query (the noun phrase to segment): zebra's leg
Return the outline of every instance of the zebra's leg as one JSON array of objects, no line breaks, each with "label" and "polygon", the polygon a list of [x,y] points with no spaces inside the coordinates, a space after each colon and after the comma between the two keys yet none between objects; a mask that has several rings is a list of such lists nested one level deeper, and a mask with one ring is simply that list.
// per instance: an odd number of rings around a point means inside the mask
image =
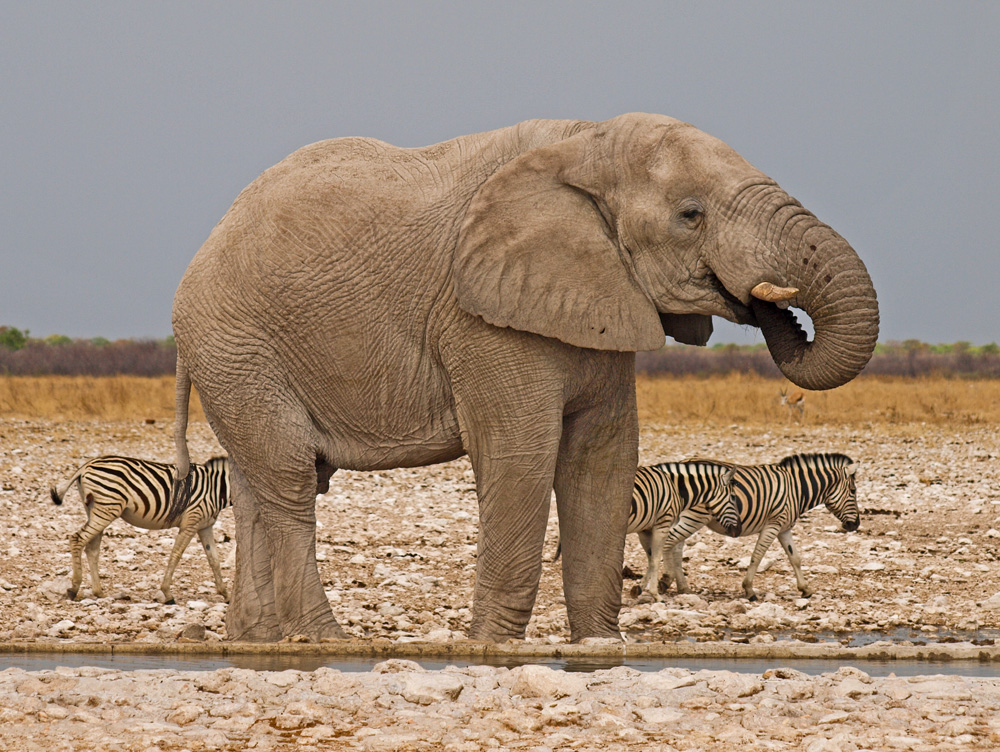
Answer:
[{"label": "zebra's leg", "polygon": [[181,527],[177,535],[160,588],[164,599],[164,604],[173,604],[175,601],[171,593],[171,585],[174,572],[183,554],[193,537],[196,531],[193,525],[186,525]]},{"label": "zebra's leg", "polygon": [[803,575],[801,567],[801,557],[797,548],[793,548],[791,530],[786,530],[779,533],[777,537],[787,556],[793,568],[796,579],[797,587],[803,596],[807,598],[813,594],[813,590],[810,588]]},{"label": "zebra's leg", "polygon": [[663,543],[666,561],[665,589],[669,588],[671,581],[676,581],[677,591],[680,594],[691,592],[683,569],[683,552],[686,540],[703,527],[709,519],[708,515],[690,509],[683,511],[671,528]]},{"label": "zebra's leg", "polygon": [[683,539],[667,551],[666,559],[667,563],[667,569],[664,579],[666,588],[670,587],[671,582],[676,582],[676,590],[678,594],[682,594],[690,592],[686,576],[683,570],[683,553],[685,542]]},{"label": "zebra's leg", "polygon": [[778,526],[770,525],[762,530],[759,536],[748,568],[742,584],[747,598],[751,601],[757,601],[757,596],[752,586],[752,583],[761,561],[777,535],[779,530]]},{"label": "zebra's leg", "polygon": [[198,535],[204,549],[214,577],[217,590],[222,597],[228,601],[228,591],[221,570],[215,547],[213,532],[213,523],[199,530]]},{"label": "zebra's leg", "polygon": [[82,558],[84,545],[82,538],[83,528],[70,536],[70,551],[72,567],[72,578],[70,587],[67,591],[67,596],[72,600],[76,598],[82,583]]},{"label": "zebra's leg", "polygon": [[653,576],[655,569],[653,550],[653,532],[650,530],[642,530],[637,533],[641,545],[647,557],[647,569],[640,586],[640,593],[645,593],[651,589],[650,581]]},{"label": "zebra's leg", "polygon": [[103,530],[97,533],[86,545],[84,548],[88,561],[91,579],[91,588],[94,596],[100,598],[104,596],[104,592],[99,573],[99,556],[103,535]]},{"label": "zebra's leg", "polygon": [[78,531],[70,536],[70,546],[73,571],[71,586],[67,593],[70,599],[76,599],[82,582],[82,556],[85,549],[90,567],[92,592],[97,597],[103,597],[103,590],[98,571],[99,548],[104,530],[119,516],[125,505],[107,501],[97,502],[92,493],[80,494],[85,500],[85,506],[88,517],[86,524]]}]

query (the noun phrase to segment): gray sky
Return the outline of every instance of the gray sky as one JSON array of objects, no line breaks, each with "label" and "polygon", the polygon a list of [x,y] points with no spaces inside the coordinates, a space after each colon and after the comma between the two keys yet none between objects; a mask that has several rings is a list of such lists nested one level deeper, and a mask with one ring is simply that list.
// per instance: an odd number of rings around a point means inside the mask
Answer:
[{"label": "gray sky", "polygon": [[[536,117],[604,119],[629,111],[658,112],[683,119],[726,141],[851,242],[869,267],[882,305],[881,340],[971,341],[977,345],[1000,340],[1000,252],[993,227],[1000,190],[1000,2],[513,2],[343,3],[63,2],[0,0],[0,322],[44,335],[160,338],[169,334],[172,295],[189,261],[240,190],[259,173],[303,144],[336,136],[369,135],[403,146],[423,145]],[[717,321],[715,341],[760,342],[759,334]]]}]

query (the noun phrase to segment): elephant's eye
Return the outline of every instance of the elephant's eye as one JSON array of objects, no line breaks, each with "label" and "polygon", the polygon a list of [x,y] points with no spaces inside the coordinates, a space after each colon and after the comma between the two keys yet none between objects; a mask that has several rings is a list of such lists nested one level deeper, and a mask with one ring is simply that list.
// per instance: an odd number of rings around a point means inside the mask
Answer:
[{"label": "elephant's eye", "polygon": [[687,221],[694,221],[702,215],[702,210],[697,207],[689,207],[681,211],[680,216]]}]

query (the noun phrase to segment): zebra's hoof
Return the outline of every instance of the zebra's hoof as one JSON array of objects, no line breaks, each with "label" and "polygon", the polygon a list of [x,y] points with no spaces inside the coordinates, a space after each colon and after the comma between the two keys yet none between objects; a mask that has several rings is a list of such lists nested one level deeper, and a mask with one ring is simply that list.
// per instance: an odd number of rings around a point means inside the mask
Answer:
[{"label": "zebra's hoof", "polygon": [[77,591],[71,588],[67,590],[67,595],[70,600],[75,600],[77,595]]},{"label": "zebra's hoof", "polygon": [[758,600],[758,596],[754,594],[748,597],[748,600],[752,602],[756,602]]},{"label": "zebra's hoof", "polygon": [[163,601],[164,605],[174,605],[176,604],[175,599],[172,597]]}]

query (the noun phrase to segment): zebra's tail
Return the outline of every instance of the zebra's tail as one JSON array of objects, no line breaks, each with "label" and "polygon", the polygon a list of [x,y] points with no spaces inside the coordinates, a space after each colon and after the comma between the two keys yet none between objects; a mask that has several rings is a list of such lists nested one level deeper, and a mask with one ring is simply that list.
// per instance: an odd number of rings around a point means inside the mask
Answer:
[{"label": "zebra's tail", "polygon": [[86,466],[86,464],[80,468],[66,481],[62,484],[58,485],[54,485],[50,487],[50,495],[52,502],[56,505],[62,505],[65,496],[74,482],[77,482]]},{"label": "zebra's tail", "polygon": [[169,508],[173,511],[181,510],[186,507],[190,494],[190,460],[186,438],[191,382],[186,367],[178,351],[176,363],[176,392],[174,437],[175,443],[175,452],[174,475]]}]

